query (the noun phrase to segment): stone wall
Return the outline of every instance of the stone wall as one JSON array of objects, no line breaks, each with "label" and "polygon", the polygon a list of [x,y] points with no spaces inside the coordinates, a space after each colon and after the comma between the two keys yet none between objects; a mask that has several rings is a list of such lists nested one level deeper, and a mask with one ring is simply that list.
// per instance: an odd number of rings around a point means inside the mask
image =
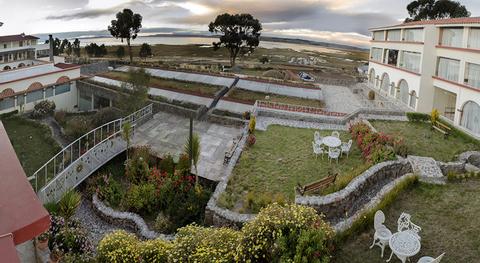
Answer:
[{"label": "stone wall", "polygon": [[209,122],[216,123],[221,125],[234,126],[242,126],[249,122],[242,119],[237,118],[233,117],[218,115],[210,113],[209,115],[208,113],[207,121]]}]

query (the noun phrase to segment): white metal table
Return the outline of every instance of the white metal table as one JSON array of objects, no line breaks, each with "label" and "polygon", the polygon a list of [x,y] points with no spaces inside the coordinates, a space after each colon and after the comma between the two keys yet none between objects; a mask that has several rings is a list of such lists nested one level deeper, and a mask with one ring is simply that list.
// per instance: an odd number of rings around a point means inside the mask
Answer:
[{"label": "white metal table", "polygon": [[339,138],[332,136],[328,136],[323,138],[322,143],[327,146],[332,148],[336,148],[341,146],[341,140]]},{"label": "white metal table", "polygon": [[405,263],[408,258],[413,256],[417,254],[420,250],[421,246],[420,241],[415,235],[408,231],[397,232],[397,233],[393,234],[389,241],[389,245],[392,251],[390,258],[386,261],[389,262],[394,254],[404,263]]}]

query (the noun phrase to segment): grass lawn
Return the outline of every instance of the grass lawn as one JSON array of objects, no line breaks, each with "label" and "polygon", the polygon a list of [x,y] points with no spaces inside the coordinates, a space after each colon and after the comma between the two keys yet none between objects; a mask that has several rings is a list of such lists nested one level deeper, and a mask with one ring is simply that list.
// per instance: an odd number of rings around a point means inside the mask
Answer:
[{"label": "grass lawn", "polygon": [[[415,263],[421,256],[430,256],[435,257],[444,252],[446,253],[441,263],[456,262],[478,262],[480,253],[480,221],[478,217],[480,210],[480,180],[476,179],[472,179],[464,181],[449,183],[444,186],[436,186],[424,184],[417,185],[403,193],[384,211],[386,215],[386,225],[392,232],[396,232],[397,220],[402,211],[412,214],[412,222],[423,228],[420,234],[422,238],[420,254],[410,259]],[[380,259],[380,248],[377,246],[370,250],[374,232],[373,224],[369,229],[358,235],[352,236],[339,246],[333,261],[338,263],[345,262],[351,263],[376,262],[385,262],[391,252],[390,248],[385,249],[384,259]],[[392,262],[401,262],[393,256]]]},{"label": "grass lawn", "polygon": [[480,150],[480,142],[470,141],[457,135],[453,134],[446,139],[444,139],[443,134],[435,130],[431,130],[430,125],[426,123],[405,122],[383,121],[371,121],[372,125],[380,132],[405,138],[405,142],[408,146],[410,152],[409,154],[421,156],[428,156],[440,161],[451,161],[455,159],[456,155],[469,150]]},{"label": "grass lawn", "polygon": [[[192,92],[197,94],[201,94],[205,96],[213,96],[223,87],[211,85],[199,83],[166,79],[156,77],[152,77],[150,81],[150,86],[160,88],[171,89],[179,91],[183,91]],[[128,73],[122,72],[117,72],[111,71],[100,75],[102,76],[119,80],[124,81],[128,81]]]},{"label": "grass lawn", "polygon": [[30,120],[17,116],[13,116],[2,120],[10,140],[27,176],[31,176],[40,167],[62,149],[60,147],[57,143],[51,136],[51,132],[49,128],[32,120]]},{"label": "grass lawn", "polygon": [[240,100],[249,101],[253,103],[257,100],[265,100],[265,96],[270,96],[270,101],[289,104],[297,105],[301,105],[321,108],[325,105],[323,101],[310,99],[305,99],[294,97],[258,92],[257,92],[236,88],[232,90],[226,95],[230,98]]},{"label": "grass lawn", "polygon": [[[338,164],[334,161],[330,164],[326,154],[323,160],[320,156],[316,160],[312,148],[312,143],[315,130],[272,125],[266,132],[256,131],[256,144],[250,148],[245,148],[229,182],[226,191],[220,199],[221,206],[243,212],[259,212],[248,207],[248,199],[261,199],[265,196],[269,196],[275,199],[287,199],[284,201],[294,201],[294,188],[298,183],[303,184],[311,183],[327,176],[329,172],[339,172],[337,183],[342,184],[346,179],[351,180],[351,174],[357,175],[367,168],[357,147],[353,145],[349,158],[342,156]],[[351,136],[346,132],[341,132],[341,141],[347,141]],[[332,131],[320,131],[323,136],[330,135]]]}]

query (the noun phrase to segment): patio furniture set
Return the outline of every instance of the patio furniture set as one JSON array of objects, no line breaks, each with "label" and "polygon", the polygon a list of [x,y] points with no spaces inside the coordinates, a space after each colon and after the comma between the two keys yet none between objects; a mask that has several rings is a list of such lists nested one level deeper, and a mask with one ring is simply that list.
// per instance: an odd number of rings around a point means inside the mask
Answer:
[{"label": "patio furniture set", "polygon": [[352,144],[352,139],[347,142],[342,142],[339,137],[339,132],[334,130],[330,136],[322,137],[317,130],[314,134],[314,141],[312,141],[313,151],[317,159],[320,154],[323,160],[323,154],[328,154],[329,161],[331,162],[332,158],[338,162],[339,158],[344,154],[349,154]]},{"label": "patio furniture set", "polygon": [[[394,253],[403,263],[406,262],[408,258],[414,256],[420,252],[421,244],[421,238],[419,234],[422,228],[411,222],[411,215],[407,213],[402,213],[397,221],[398,225],[396,233],[392,233],[384,224],[385,220],[385,215],[380,209],[375,213],[374,222],[374,226],[375,230],[374,239],[370,249],[376,245],[381,248],[381,256],[383,259],[384,250],[387,245],[391,248],[391,254],[389,258],[386,262],[390,262]],[[418,263],[439,263],[443,257],[445,252],[436,258],[428,257],[423,257],[419,259]]]}]

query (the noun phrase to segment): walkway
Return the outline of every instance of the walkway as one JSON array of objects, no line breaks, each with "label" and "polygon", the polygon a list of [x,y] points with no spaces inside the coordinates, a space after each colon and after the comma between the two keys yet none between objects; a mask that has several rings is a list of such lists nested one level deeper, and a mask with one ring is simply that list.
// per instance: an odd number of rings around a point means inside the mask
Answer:
[{"label": "walkway", "polygon": [[362,107],[356,96],[352,92],[349,88],[345,87],[337,86],[322,86],[323,96],[323,102],[324,100],[326,110],[334,112],[351,113]]},{"label": "walkway", "polygon": [[[189,131],[189,119],[168,113],[160,112],[154,115],[154,118],[135,130],[134,145],[149,145],[155,152],[161,156],[169,153],[176,157],[183,153],[184,145],[188,137]],[[225,153],[233,144],[233,139],[241,135],[242,129],[235,127],[224,126],[207,122],[194,122],[194,132],[200,135],[201,154],[198,167],[198,175],[211,180],[218,181],[222,179],[224,172],[223,162]]]}]

